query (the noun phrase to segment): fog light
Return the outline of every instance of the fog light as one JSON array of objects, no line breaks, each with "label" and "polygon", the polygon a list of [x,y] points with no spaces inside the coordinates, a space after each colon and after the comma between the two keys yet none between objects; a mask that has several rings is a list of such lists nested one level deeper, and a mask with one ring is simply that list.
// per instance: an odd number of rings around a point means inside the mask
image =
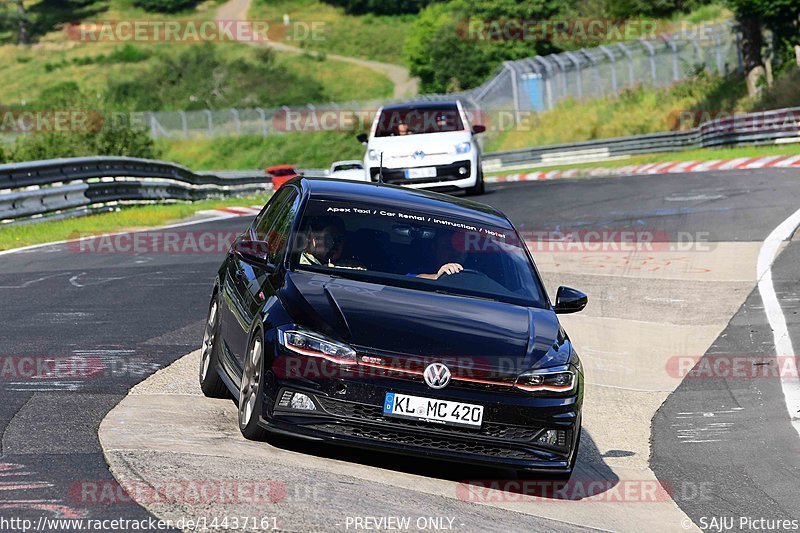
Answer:
[{"label": "fog light", "polygon": [[292,409],[305,410],[316,410],[315,405],[312,399],[308,396],[304,394],[300,393],[294,393],[291,399],[289,404]]},{"label": "fog light", "polygon": [[566,446],[566,432],[562,430],[546,430],[538,437],[537,442],[541,444],[544,444],[552,446]]},{"label": "fog light", "polygon": [[467,168],[462,166],[463,167],[459,167],[458,171],[460,175],[466,175],[467,173]]}]

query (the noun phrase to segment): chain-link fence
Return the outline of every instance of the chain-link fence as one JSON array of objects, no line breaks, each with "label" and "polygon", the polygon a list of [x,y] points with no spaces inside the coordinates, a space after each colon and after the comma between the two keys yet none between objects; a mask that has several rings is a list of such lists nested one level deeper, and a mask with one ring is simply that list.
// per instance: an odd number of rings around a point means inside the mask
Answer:
[{"label": "chain-link fence", "polygon": [[[615,94],[634,86],[664,87],[688,78],[704,69],[724,75],[742,68],[739,37],[732,24],[724,23],[670,36],[662,35],[659,39],[628,41],[599,47],[505,62],[479,87],[462,93],[416,96],[414,100],[460,99],[469,111],[487,113],[504,113],[511,124],[520,120],[520,114],[551,109],[564,99],[589,100]],[[250,134],[263,135],[293,131],[342,131],[369,124],[376,109],[391,100],[317,105],[308,105],[302,108],[208,110],[177,112],[147,112],[137,114],[134,119],[146,125],[153,137],[191,138]]]}]

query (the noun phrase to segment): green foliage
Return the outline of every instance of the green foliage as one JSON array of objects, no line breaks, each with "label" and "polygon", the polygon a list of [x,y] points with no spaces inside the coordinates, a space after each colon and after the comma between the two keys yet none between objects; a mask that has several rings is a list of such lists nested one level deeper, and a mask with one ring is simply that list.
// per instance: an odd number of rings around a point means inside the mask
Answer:
[{"label": "green foliage", "polygon": [[148,12],[165,13],[175,13],[192,9],[198,4],[200,0],[133,0],[133,5],[141,8]]},{"label": "green foliage", "polygon": [[687,13],[711,2],[708,0],[606,0],[605,7],[606,14],[617,20],[644,17],[664,18],[672,16],[678,13]]},{"label": "green foliage", "polygon": [[505,23],[551,19],[567,6],[564,1],[558,0],[540,0],[524,2],[513,0],[452,0],[445,4],[431,4],[420,13],[406,39],[404,54],[411,73],[421,78],[422,91],[437,92],[468,89],[477,86],[502,62],[557,51],[556,47],[548,40],[508,38],[493,38],[492,27],[482,24],[486,21]]},{"label": "green foliage", "polygon": [[43,91],[34,105],[29,106],[26,110],[34,111],[39,110],[45,115],[55,112],[71,111],[81,113],[82,119],[70,124],[66,130],[52,130],[27,133],[18,137],[7,158],[12,161],[25,161],[65,157],[73,157],[99,155],[109,155],[154,158],[157,154],[154,143],[144,128],[122,120],[108,109],[102,95],[88,95],[82,92],[75,82],[62,82]]},{"label": "green foliage", "polygon": [[366,14],[370,13],[374,14],[387,15],[408,14],[417,13],[426,6],[439,0],[322,0],[325,2],[335,6],[344,8],[347,13],[352,14]]},{"label": "green foliage", "polygon": [[276,63],[274,53],[266,48],[259,50],[255,61],[239,58],[227,61],[219,55],[218,48],[209,42],[202,46],[192,46],[179,55],[160,55],[150,68],[133,79],[109,80],[109,101],[115,108],[141,110],[180,110],[213,109],[240,107],[272,107],[301,104],[323,100],[324,92],[322,85],[310,79],[302,78],[284,66]]}]

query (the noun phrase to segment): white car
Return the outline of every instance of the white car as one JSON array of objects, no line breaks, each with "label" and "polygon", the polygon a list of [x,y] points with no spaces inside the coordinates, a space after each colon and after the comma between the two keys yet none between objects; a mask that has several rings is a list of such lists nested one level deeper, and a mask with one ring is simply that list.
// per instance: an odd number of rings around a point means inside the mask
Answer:
[{"label": "white car", "polygon": [[364,162],[366,174],[371,181],[405,185],[410,187],[461,190],[470,195],[483,193],[484,187],[480,149],[476,141],[476,135],[486,130],[482,125],[471,126],[468,117],[459,101],[397,104],[380,108],[373,122],[369,136],[363,133],[356,137],[367,147]]},{"label": "white car", "polygon": [[369,181],[365,172],[362,162],[357,160],[350,160],[346,161],[338,161],[333,163],[330,168],[328,174],[330,178],[342,179],[354,181]]}]

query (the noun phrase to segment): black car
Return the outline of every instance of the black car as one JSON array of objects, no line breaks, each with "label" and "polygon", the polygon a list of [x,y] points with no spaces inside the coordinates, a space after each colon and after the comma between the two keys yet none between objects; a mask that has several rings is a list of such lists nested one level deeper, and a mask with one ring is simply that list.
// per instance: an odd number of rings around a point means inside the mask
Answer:
[{"label": "black car", "polygon": [[582,365],[556,314],[581,311],[588,298],[578,291],[561,286],[552,306],[530,254],[509,219],[493,208],[464,199],[387,185],[296,177],[279,189],[245,233],[233,244],[216,277],[203,344],[200,383],[205,395],[221,398],[231,392],[239,399],[239,426],[245,438],[258,439],[271,433],[454,461],[546,473],[569,478],[575,463],[580,436],[583,377]]}]

